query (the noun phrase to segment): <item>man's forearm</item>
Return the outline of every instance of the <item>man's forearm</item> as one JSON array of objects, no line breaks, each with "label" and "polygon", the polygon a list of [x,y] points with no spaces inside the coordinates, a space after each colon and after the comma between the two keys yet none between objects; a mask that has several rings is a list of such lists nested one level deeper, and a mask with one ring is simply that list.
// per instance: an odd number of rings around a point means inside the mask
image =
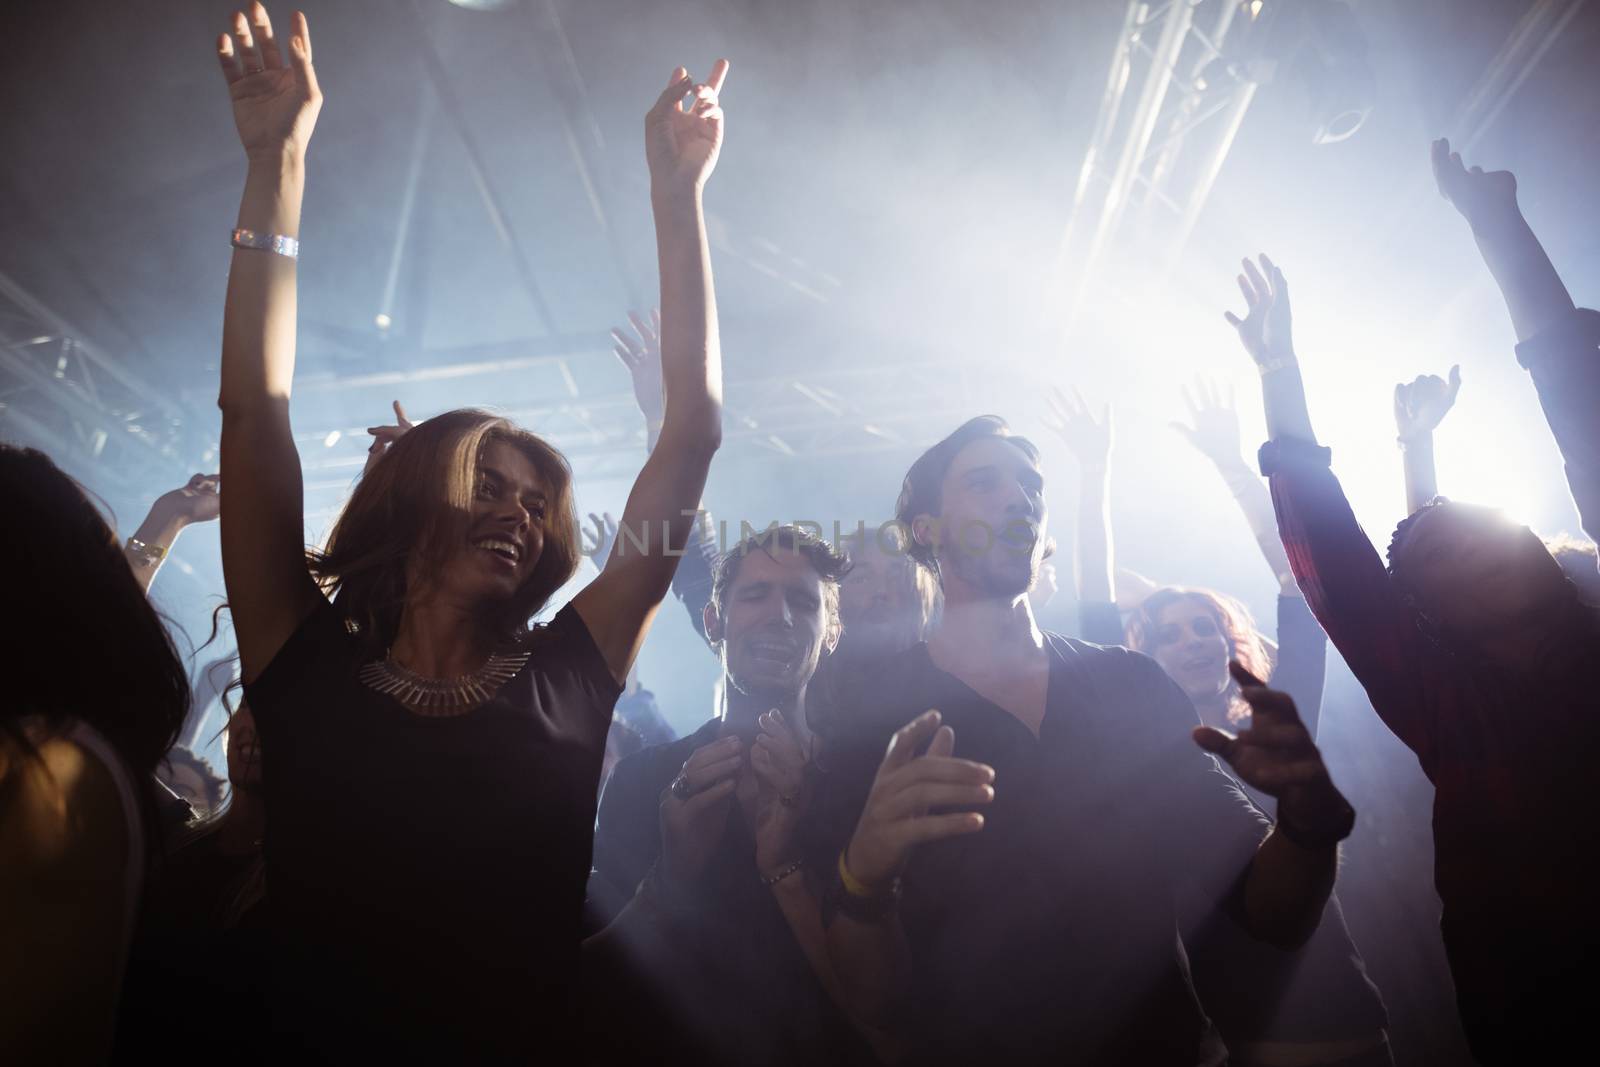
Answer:
[{"label": "man's forearm", "polygon": [[1091,602],[1109,602],[1113,600],[1113,552],[1109,508],[1109,474],[1107,466],[1080,470],[1080,488],[1075,559],[1078,600]]},{"label": "man's forearm", "polygon": [[1575,305],[1551,261],[1521,212],[1514,211],[1473,226],[1474,237],[1482,255],[1506,302],[1519,343],[1531,339],[1572,311]]},{"label": "man's forearm", "polygon": [[1402,440],[1401,445],[1405,486],[1407,515],[1413,514],[1428,504],[1438,493],[1437,480],[1432,433],[1424,433]]},{"label": "man's forearm", "polygon": [[133,573],[141,588],[148,592],[155,576],[165,561],[172,545],[186,525],[180,518],[160,515],[153,509],[131,537],[147,547],[145,551],[138,551],[126,546],[124,550]]},{"label": "man's forearm", "polygon": [[1269,439],[1292,438],[1315,444],[1316,440],[1308,411],[1300,369],[1295,355],[1291,352],[1273,368],[1262,374],[1263,403]]},{"label": "man's forearm", "polygon": [[838,987],[845,1008],[858,1022],[875,1030],[893,1032],[898,1009],[904,1002],[909,986],[910,965],[909,950],[899,919],[893,915],[881,922],[864,922],[842,914],[834,916],[826,929],[826,946],[830,969],[837,979]]},{"label": "man's forearm", "polygon": [[1334,884],[1337,867],[1337,846],[1309,849],[1292,842],[1279,830],[1275,828],[1257,850],[1244,882],[1243,901],[1247,930],[1258,939],[1286,949],[1298,947],[1308,939],[1318,924]]}]

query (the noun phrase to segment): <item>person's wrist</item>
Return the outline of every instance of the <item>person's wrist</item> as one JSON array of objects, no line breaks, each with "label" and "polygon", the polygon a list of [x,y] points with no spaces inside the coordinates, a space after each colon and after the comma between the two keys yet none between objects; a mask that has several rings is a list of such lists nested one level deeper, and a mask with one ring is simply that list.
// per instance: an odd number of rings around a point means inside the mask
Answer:
[{"label": "person's wrist", "polygon": [[306,152],[305,146],[287,143],[246,148],[247,165],[254,171],[284,175],[303,174]]},{"label": "person's wrist", "polygon": [[1265,348],[1253,353],[1258,371],[1262,377],[1284,370],[1298,369],[1297,355],[1291,346],[1276,346],[1269,349]]},{"label": "person's wrist", "polygon": [[1290,841],[1304,848],[1317,849],[1332,847],[1349,836],[1354,826],[1355,814],[1348,802],[1325,774],[1320,782],[1300,792],[1296,798],[1279,801],[1277,825]]},{"label": "person's wrist", "polygon": [[668,178],[659,180],[652,179],[650,194],[653,209],[659,218],[694,217],[703,209],[703,181]]}]

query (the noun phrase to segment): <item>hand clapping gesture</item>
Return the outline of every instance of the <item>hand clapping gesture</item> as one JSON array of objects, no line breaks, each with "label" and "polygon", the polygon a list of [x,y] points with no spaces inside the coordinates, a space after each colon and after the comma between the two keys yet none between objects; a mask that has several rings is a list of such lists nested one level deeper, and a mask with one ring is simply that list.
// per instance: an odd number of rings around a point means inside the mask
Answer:
[{"label": "hand clapping gesture", "polygon": [[[980,831],[985,823],[981,813],[964,811],[930,814],[931,809],[968,808],[987,804],[994,798],[994,769],[984,764],[953,758],[954,734],[950,727],[940,725],[940,713],[931,709],[898,731],[890,742],[843,860],[854,878],[872,887],[892,884],[916,846],[931,841]],[[926,744],[926,752],[919,756],[916,750]]]},{"label": "hand clapping gesture", "polygon": [[1247,316],[1242,320],[1231,312],[1224,312],[1225,319],[1237,330],[1242,343],[1259,368],[1293,359],[1290,303],[1287,285],[1282,272],[1264,253],[1260,258],[1260,270],[1247,259],[1242,261],[1243,271],[1236,279],[1247,303]]},{"label": "hand clapping gesture", "polygon": [[745,764],[744,746],[737,736],[730,735],[696,749],[685,763],[679,775],[661,794],[659,807],[662,844],[660,872],[664,881],[676,891],[682,891],[700,878],[722,838],[738,781]]},{"label": "hand clapping gesture", "polygon": [[1113,442],[1112,408],[1108,403],[1102,406],[1102,413],[1097,420],[1077,389],[1073,388],[1070,394],[1059,388],[1053,388],[1047,398],[1050,411],[1045,420],[1047,426],[1062,438],[1084,470],[1105,470]]},{"label": "hand clapping gesture", "polygon": [[755,840],[757,872],[764,878],[775,876],[793,859],[793,834],[804,808],[806,754],[794,732],[780,710],[773,708],[759,717],[759,730],[750,751],[750,766],[757,784],[753,800],[746,808]]},{"label": "hand clapping gesture", "polygon": [[[706,83],[696,83],[684,67],[675,69],[666,88],[646,117],[646,151],[653,192],[668,193],[689,191],[698,192],[714,169],[724,139],[724,115],[717,100],[730,66],[726,59],[716,60]],[[685,109],[685,96],[693,96],[692,103]]]},{"label": "hand clapping gesture", "polygon": [[1432,433],[1453,406],[1461,383],[1458,364],[1450,369],[1448,382],[1435,375],[1422,375],[1409,384],[1396,384],[1394,397],[1394,414],[1399,438],[1407,440]]},{"label": "hand clapping gesture", "polygon": [[216,45],[217,55],[229,88],[237,130],[247,156],[269,159],[281,156],[286,151],[302,157],[310,139],[323,101],[313,66],[309,26],[303,13],[295,12],[286,50],[277,37],[264,5],[252,3],[248,19],[244,12],[235,12],[232,32],[219,35]]}]

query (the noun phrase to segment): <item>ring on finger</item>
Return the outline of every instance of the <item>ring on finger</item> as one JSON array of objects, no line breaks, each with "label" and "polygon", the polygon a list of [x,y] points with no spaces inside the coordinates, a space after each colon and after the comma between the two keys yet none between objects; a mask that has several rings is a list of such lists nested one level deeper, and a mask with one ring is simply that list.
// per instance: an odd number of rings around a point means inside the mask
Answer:
[{"label": "ring on finger", "polygon": [[670,789],[671,793],[680,800],[687,800],[693,793],[686,775],[681,774],[671,782]]}]

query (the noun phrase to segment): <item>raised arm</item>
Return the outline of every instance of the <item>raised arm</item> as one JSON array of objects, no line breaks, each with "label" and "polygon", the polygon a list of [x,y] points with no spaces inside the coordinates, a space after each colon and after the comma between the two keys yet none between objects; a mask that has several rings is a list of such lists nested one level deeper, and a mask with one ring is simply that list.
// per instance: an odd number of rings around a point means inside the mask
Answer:
[{"label": "raised arm", "polygon": [[305,565],[302,473],[290,426],[289,404],[295,357],[296,307],[296,259],[287,253],[298,240],[307,148],[321,104],[305,16],[296,13],[287,49],[277,40],[265,8],[256,3],[247,17],[236,12],[232,33],[218,37],[217,52],[233,104],[234,120],[249,163],[228,283],[223,328],[221,406],[221,475],[231,489],[222,507],[221,534],[225,581],[246,680],[256,677],[318,601],[319,593]]},{"label": "raised arm", "polygon": [[136,579],[146,593],[182,531],[191,524],[215,520],[220,513],[219,478],[217,474],[194,474],[184,486],[158,496],[144,520],[125,544],[124,551]]},{"label": "raised arm", "polygon": [[1549,426],[1563,456],[1568,485],[1590,538],[1600,537],[1600,426],[1593,414],[1600,406],[1600,312],[1575,308],[1568,291],[1517,205],[1515,177],[1508,172],[1485,172],[1477,166],[1468,170],[1443,139],[1432,145],[1433,170],[1442,196],[1454,204],[1470,225],[1478,247],[1507,304],[1518,341],[1517,359],[1531,374]]},{"label": "raised arm", "polygon": [[[647,453],[653,453],[663,426],[664,401],[660,340],[661,319],[659,309],[653,309],[648,317],[631,311],[628,316],[633,329],[613,328],[614,351],[630,374],[637,405],[645,423]],[[696,632],[705,638],[704,609],[711,596],[712,578],[717,552],[709,514],[702,508],[698,521],[691,525],[672,582],[672,589],[684,607]]]},{"label": "raised arm", "polygon": [[1238,416],[1230,390],[1226,399],[1216,383],[1199,379],[1192,390],[1185,387],[1182,394],[1194,425],[1176,422],[1172,425],[1187,441],[1213,463],[1247,521],[1264,559],[1278,582],[1282,596],[1299,596],[1278,532],[1270,495],[1264,483],[1243,457]]},{"label": "raised arm", "polygon": [[1121,643],[1120,626],[1105,627],[1119,632],[1100,632],[1109,613],[1103,607],[1113,601],[1114,552],[1109,503],[1109,462],[1114,436],[1111,406],[1106,404],[1097,420],[1076,388],[1069,394],[1057,387],[1047,399],[1050,410],[1045,423],[1061,437],[1078,462],[1080,479],[1076,534],[1074,541],[1074,579],[1085,638],[1101,643]]},{"label": "raised arm", "polygon": [[1422,375],[1409,384],[1396,384],[1394,399],[1394,412],[1397,430],[1397,442],[1402,453],[1406,499],[1406,515],[1414,514],[1439,494],[1434,457],[1433,432],[1453,405],[1460,386],[1459,365],[1451,367],[1448,383],[1435,375]]},{"label": "raised arm", "polygon": [[1418,674],[1414,669],[1421,639],[1413,617],[1395,590],[1382,560],[1359,524],[1329,464],[1330,453],[1316,445],[1292,339],[1288,289],[1281,271],[1262,255],[1260,271],[1247,261],[1238,280],[1250,310],[1246,318],[1225,314],[1260,371],[1270,440],[1260,452],[1261,473],[1268,478],[1279,534],[1297,586],[1316,619],[1366,689],[1384,722],[1414,750],[1427,743],[1423,724],[1400,718],[1419,705],[1398,690],[1415,685]]},{"label": "raised arm", "polygon": [[[704,487],[709,466],[721,439],[721,356],[710,257],[702,199],[703,185],[715,167],[725,129],[718,97],[729,67],[726,60],[718,60],[705,84],[697,84],[680,67],[646,118],[646,145],[657,238],[662,309],[661,342],[665,403],[659,440],[638,476],[624,509],[617,549],[602,573],[572,601],[618,681],[625,679],[657,608],[670,586],[678,558],[666,549],[682,547]],[[687,110],[682,101],[692,94],[693,101]]]}]

